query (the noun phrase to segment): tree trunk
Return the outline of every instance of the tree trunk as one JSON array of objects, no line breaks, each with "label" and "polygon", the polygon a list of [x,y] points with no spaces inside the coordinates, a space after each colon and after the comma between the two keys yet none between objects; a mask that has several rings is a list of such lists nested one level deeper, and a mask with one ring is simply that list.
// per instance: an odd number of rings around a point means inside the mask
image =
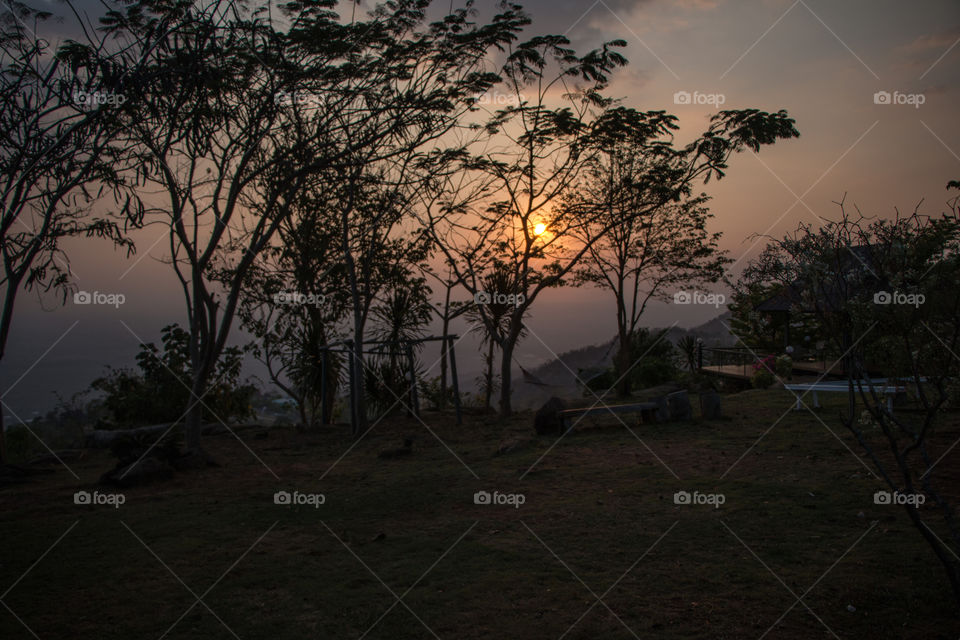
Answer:
[{"label": "tree trunk", "polygon": [[509,332],[505,338],[501,347],[502,358],[501,361],[501,382],[499,416],[506,418],[512,415],[511,389],[512,383],[512,354],[519,338],[521,327],[520,320],[516,318],[516,322],[511,322],[511,327]]},{"label": "tree trunk", "polygon": [[619,338],[619,348],[616,357],[616,365],[614,368],[616,374],[619,379],[617,383],[617,393],[619,397],[624,398],[629,397],[632,389],[630,370],[632,365],[631,342],[630,335],[621,331]]},{"label": "tree trunk", "polygon": [[915,527],[925,539],[944,568],[949,582],[952,588],[956,603],[960,608],[960,564],[956,563],[944,549],[945,547],[949,552],[949,548],[942,544],[936,536],[930,532],[929,528],[923,523],[916,508],[906,505],[905,507],[908,515]]},{"label": "tree trunk", "polygon": [[188,408],[184,418],[184,447],[188,454],[204,455],[201,443],[201,435],[203,412],[203,406],[199,400],[203,395],[206,382],[201,375],[195,374],[191,387],[191,394],[188,400]]},{"label": "tree trunk", "polygon": [[3,408],[0,406],[0,465],[6,464],[8,460],[7,458],[5,434],[5,427],[3,414],[4,414]]},{"label": "tree trunk", "polygon": [[484,406],[487,410],[491,408],[491,402],[493,391],[493,377],[494,355],[494,343],[492,339],[489,339],[488,350],[485,359],[485,387],[484,391],[485,395],[485,402]]},{"label": "tree trunk", "polygon": [[359,321],[355,325],[353,347],[350,364],[354,369],[354,383],[350,393],[354,402],[356,422],[353,426],[354,435],[359,436],[365,429],[367,422],[365,403],[365,373],[363,363],[363,328]]},{"label": "tree trunk", "polygon": [[446,408],[447,390],[448,368],[448,355],[449,345],[446,339],[449,327],[450,319],[449,315],[451,287],[447,287],[445,297],[442,328],[442,334],[444,338],[441,342],[441,368],[440,391],[440,397],[438,401],[438,409],[442,410]]}]

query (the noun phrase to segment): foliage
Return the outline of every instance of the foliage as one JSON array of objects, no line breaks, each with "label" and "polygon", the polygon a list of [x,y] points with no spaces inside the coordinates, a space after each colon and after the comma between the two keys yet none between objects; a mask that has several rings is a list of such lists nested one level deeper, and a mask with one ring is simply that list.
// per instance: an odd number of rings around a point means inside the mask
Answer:
[{"label": "foliage", "polygon": [[785,380],[792,377],[793,363],[793,359],[788,355],[784,354],[777,357],[775,361],[775,366],[774,368],[776,373],[780,378]]},{"label": "foliage", "polygon": [[428,408],[438,410],[448,406],[452,406],[456,398],[452,386],[447,386],[445,394],[442,390],[441,379],[440,375],[431,378],[420,380],[419,391],[422,401]]},{"label": "foliage", "polygon": [[[949,202],[950,211],[937,217],[914,213],[887,219],[848,215],[843,201],[839,202],[840,218],[824,222],[818,229],[805,224],[781,239],[773,239],[747,269],[751,282],[794,287],[801,293],[799,303],[823,328],[823,335],[834,352],[844,355],[843,366],[851,390],[846,411],[841,415],[845,426],[855,436],[890,490],[910,494],[922,492],[933,508],[919,512],[916,504],[904,503],[904,510],[944,567],[956,599],[960,604],[960,562],[926,522],[939,520],[947,539],[960,546],[960,531],[943,488],[935,452],[951,445],[936,440],[937,429],[960,373],[960,362],[954,355],[960,348],[960,219],[955,198]],[[883,390],[869,381],[877,375],[909,386],[914,403],[910,411],[888,411]],[[869,413],[870,430],[854,405],[860,401]]]},{"label": "foliage", "polygon": [[751,385],[757,389],[765,389],[770,387],[775,382],[775,378],[769,369],[764,368],[755,371],[755,372],[751,377]]},{"label": "foliage", "polygon": [[[614,367],[588,381],[587,387],[594,390],[608,390],[624,377],[629,377],[632,388],[643,389],[679,379],[680,370],[678,364],[678,354],[674,346],[665,336],[667,330],[662,330],[654,334],[645,328],[639,328],[631,338],[628,358],[616,358]],[[616,364],[623,361],[624,365]]]},{"label": "foliage", "polygon": [[[152,343],[142,344],[136,358],[138,370],[124,369],[110,369],[107,375],[94,381],[91,388],[104,394],[102,405],[108,416],[99,427],[104,428],[129,428],[161,423],[181,421],[190,400],[192,374],[189,350],[189,334],[176,323],[163,328],[160,348]],[[255,392],[254,385],[239,382],[245,348],[227,347],[216,365],[214,380],[201,400],[203,420],[209,422],[226,422],[251,416],[250,400]]]},{"label": "foliage", "polygon": [[752,368],[753,366],[754,371],[767,371],[772,373],[774,371],[775,363],[775,357],[772,355],[768,355],[763,358],[753,363]]}]

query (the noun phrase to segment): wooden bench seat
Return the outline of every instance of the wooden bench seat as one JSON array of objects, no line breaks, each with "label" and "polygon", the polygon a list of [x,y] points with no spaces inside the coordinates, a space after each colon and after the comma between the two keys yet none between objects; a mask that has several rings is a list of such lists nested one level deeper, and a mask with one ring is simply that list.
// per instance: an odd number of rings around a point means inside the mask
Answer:
[{"label": "wooden bench seat", "polygon": [[568,421],[573,418],[612,413],[616,414],[627,413],[641,413],[641,416],[644,421],[651,420],[660,405],[656,402],[639,402],[635,403],[609,406],[600,405],[593,407],[579,408],[562,410],[558,414],[564,429],[572,428],[567,426]]}]

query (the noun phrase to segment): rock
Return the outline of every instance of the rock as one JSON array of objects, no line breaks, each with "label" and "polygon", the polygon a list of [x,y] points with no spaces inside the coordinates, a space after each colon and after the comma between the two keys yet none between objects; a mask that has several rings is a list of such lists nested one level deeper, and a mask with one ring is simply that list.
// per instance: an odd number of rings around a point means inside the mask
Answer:
[{"label": "rock", "polygon": [[700,394],[700,400],[701,414],[702,418],[709,420],[718,419],[722,418],[722,402],[720,394],[711,391]]},{"label": "rock", "polygon": [[108,448],[114,445],[118,440],[127,439],[138,439],[155,434],[160,435],[172,431],[169,424],[159,424],[131,429],[101,430],[94,430],[86,435],[84,445],[87,448]]},{"label": "rock", "polygon": [[686,390],[672,392],[666,396],[666,400],[669,411],[670,419],[674,421],[689,421],[692,417],[692,411],[689,396]]},{"label": "rock", "polygon": [[847,611],[852,613],[856,611],[856,608],[852,605],[847,605]]},{"label": "rock", "polygon": [[555,434],[560,434],[564,428],[559,413],[566,409],[567,405],[562,399],[555,397],[551,397],[536,413],[534,419],[534,427],[535,431],[538,435]]},{"label": "rock", "polygon": [[123,488],[145,484],[158,480],[167,479],[172,476],[174,469],[169,463],[152,456],[147,457],[124,466],[120,466],[106,473],[100,478],[100,482]]},{"label": "rock", "polygon": [[503,441],[499,444],[497,449],[493,455],[503,455],[525,447],[531,443],[531,439],[521,438],[514,438]]},{"label": "rock", "polygon": [[413,439],[405,437],[403,447],[384,450],[377,455],[381,459],[394,459],[409,456],[412,452],[412,447]]},{"label": "rock", "polygon": [[27,464],[31,466],[36,465],[51,464],[61,464],[68,461],[76,461],[82,459],[85,454],[85,450],[65,450],[49,453],[40,454],[31,459]]}]

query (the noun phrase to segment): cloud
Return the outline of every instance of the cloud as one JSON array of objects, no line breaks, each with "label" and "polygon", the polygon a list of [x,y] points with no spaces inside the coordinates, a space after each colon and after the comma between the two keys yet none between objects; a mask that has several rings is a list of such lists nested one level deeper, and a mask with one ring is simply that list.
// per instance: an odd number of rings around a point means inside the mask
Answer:
[{"label": "cloud", "polygon": [[911,42],[898,48],[905,53],[925,53],[932,49],[935,50],[942,50],[953,45],[960,37],[960,26],[956,26],[949,29],[937,33],[920,35]]},{"label": "cloud", "polygon": [[677,0],[675,4],[680,7],[687,10],[692,10],[707,11],[716,9],[719,4],[718,0]]}]

